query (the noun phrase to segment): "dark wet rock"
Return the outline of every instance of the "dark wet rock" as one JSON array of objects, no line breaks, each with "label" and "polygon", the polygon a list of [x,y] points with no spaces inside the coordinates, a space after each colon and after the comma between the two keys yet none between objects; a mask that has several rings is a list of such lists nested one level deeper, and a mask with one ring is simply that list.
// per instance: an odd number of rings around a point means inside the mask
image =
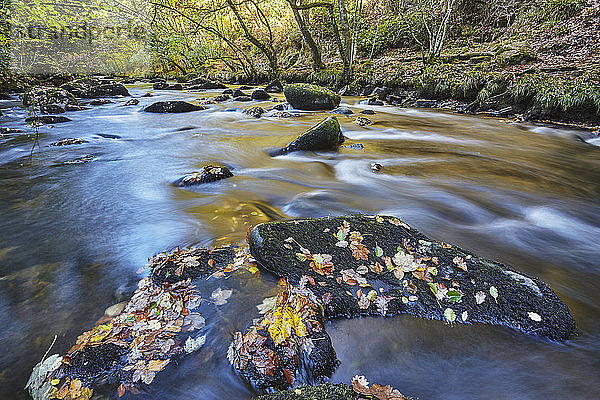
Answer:
[{"label": "dark wet rock", "polygon": [[317,283],[310,288],[323,303],[326,317],[333,318],[342,316],[411,314],[418,317],[441,320],[453,324],[484,323],[509,327],[527,333],[559,340],[569,339],[575,331],[575,322],[566,304],[541,280],[515,271],[499,263],[479,257],[463,249],[430,239],[395,217],[383,216],[349,216],[265,223],[257,226],[249,234],[250,253],[263,267],[279,276],[286,277],[292,285],[299,285],[303,276],[309,276]]},{"label": "dark wet rock", "polygon": [[374,97],[367,99],[367,104],[370,105],[380,106],[384,105],[383,101],[382,101],[375,97]]},{"label": "dark wet rock", "polygon": [[233,95],[234,92],[233,91],[231,88],[229,88],[225,89],[222,93],[222,94],[227,95]]},{"label": "dark wet rock", "polygon": [[286,118],[299,117],[300,115],[300,114],[285,112],[287,111],[276,111],[278,112],[274,112],[271,116],[273,117],[280,118]]},{"label": "dark wet rock", "polygon": [[233,97],[236,98],[236,97],[240,97],[244,96],[245,97],[249,97],[249,95],[245,93],[240,89],[236,89],[233,93]]},{"label": "dark wet rock", "polygon": [[79,111],[86,110],[87,108],[83,106],[77,104],[73,104],[69,103],[70,104],[66,104],[64,108],[66,112],[67,111]]},{"label": "dark wet rock", "polygon": [[233,100],[238,101],[244,101],[242,102],[252,101],[253,99],[249,96],[236,96],[238,97],[234,97]]},{"label": "dark wet rock", "polygon": [[239,87],[239,90],[250,90],[254,88],[253,86],[251,86],[243,85]]},{"label": "dark wet rock", "polygon": [[284,103],[274,105],[271,109],[272,109],[276,110],[281,111],[285,110],[286,106],[286,104]]},{"label": "dark wet rock", "polygon": [[112,139],[121,139],[121,136],[112,134],[100,133],[98,133],[98,136],[105,138]]},{"label": "dark wet rock", "polygon": [[230,96],[226,94],[222,94],[222,95],[215,96],[213,99],[213,101],[217,102],[221,102],[226,101],[232,98]]},{"label": "dark wet rock", "polygon": [[24,106],[40,106],[48,104],[53,104],[76,103],[75,97],[70,93],[63,89],[52,87],[35,87],[22,94],[22,101]]},{"label": "dark wet rock", "polygon": [[[195,280],[201,278],[206,278],[214,273],[219,269],[225,268],[229,264],[233,263],[238,251],[236,247],[222,247],[214,249],[192,248],[173,252],[169,254],[163,253],[153,258],[150,263],[151,267],[151,278],[154,283],[159,284],[169,283],[172,284],[184,280]],[[185,263],[191,258],[194,261]]]},{"label": "dark wet rock", "polygon": [[152,104],[146,107],[143,111],[154,113],[179,113],[197,111],[204,110],[205,107],[197,105],[192,104],[184,101],[161,101]]},{"label": "dark wet rock", "polygon": [[287,101],[291,104],[293,108],[304,110],[314,110],[335,109],[339,104],[341,99],[339,95],[325,88],[319,86],[307,84],[289,84],[284,89],[284,94]]},{"label": "dark wet rock", "polygon": [[345,139],[343,135],[338,121],[335,116],[330,116],[320,122],[298,137],[284,148],[272,151],[270,155],[279,155],[297,151],[335,151],[343,143]]},{"label": "dark wet rock", "polygon": [[88,104],[96,106],[98,105],[102,105],[114,103],[112,100],[108,99],[94,99]]},{"label": "dark wet rock", "polygon": [[64,113],[66,109],[57,104],[48,104],[46,105],[42,105],[40,108],[40,112],[44,114],[57,114]]},{"label": "dark wet rock", "polygon": [[371,94],[371,96],[375,96],[376,97],[380,100],[385,100],[387,96],[390,92],[390,88],[383,86],[384,87],[379,87],[375,88]]},{"label": "dark wet rock", "polygon": [[201,90],[222,89],[227,89],[227,86],[221,83],[217,82],[204,82],[206,83],[190,85],[186,85],[185,89],[190,90]]},{"label": "dark wet rock", "polygon": [[87,143],[87,141],[82,139],[76,138],[68,138],[57,141],[51,144],[51,146],[60,146],[73,145],[78,144]]},{"label": "dark wet rock", "polygon": [[282,83],[278,80],[273,80],[275,81],[271,81],[265,88],[265,91],[269,93],[279,93],[283,92],[284,89]]},{"label": "dark wet rock", "polygon": [[368,109],[364,110],[363,110],[359,113],[367,115],[372,115],[376,114],[376,112],[372,110]]},{"label": "dark wet rock", "polygon": [[149,92],[146,93],[140,97],[153,97],[153,93]]},{"label": "dark wet rock", "polygon": [[357,117],[354,121],[355,124],[359,126],[365,126],[372,125],[373,123],[370,119],[363,117]]},{"label": "dark wet rock", "polygon": [[351,385],[340,383],[336,384],[330,383],[325,383],[318,385],[297,387],[287,390],[258,396],[253,400],[360,400],[373,399],[396,400],[412,400],[412,397],[403,396],[398,390],[388,386],[383,386],[375,383],[369,386],[367,381],[366,386],[360,383],[359,379],[355,379]]},{"label": "dark wet rock", "polygon": [[327,377],[331,377],[339,363],[329,335],[325,332],[324,319],[320,302],[306,286],[308,282],[303,280],[298,287],[287,285],[284,292],[280,293],[277,298],[263,305],[264,316],[257,321],[244,333],[236,332],[227,354],[228,359],[235,369],[251,384],[257,389],[263,391],[275,389],[284,390],[293,385],[319,384]]},{"label": "dark wet rock", "polygon": [[354,114],[354,112],[349,108],[344,106],[340,106],[329,112],[332,113],[336,114],[349,115]]},{"label": "dark wet rock", "polygon": [[262,114],[263,114],[266,112],[262,107],[256,106],[258,107],[252,107],[244,110],[243,112],[246,114],[251,116],[255,118],[260,118]]},{"label": "dark wet rock", "polygon": [[[186,84],[190,86],[196,85],[200,85],[210,82],[206,79],[201,77],[197,77],[186,82]],[[179,83],[183,83],[185,82],[181,82]]]},{"label": "dark wet rock", "polygon": [[351,145],[342,146],[342,147],[354,150],[360,150],[364,149],[364,146],[360,143],[349,144]]},{"label": "dark wet rock", "polygon": [[87,77],[78,78],[62,84],[60,87],[65,90],[77,97],[82,97],[83,93],[88,89],[93,86],[98,86],[102,84],[100,80],[94,77],[86,76]]},{"label": "dark wet rock", "polygon": [[84,90],[78,97],[87,98],[100,98],[107,97],[128,96],[130,95],[128,91],[125,86],[119,83],[112,83],[110,84],[104,84],[90,87]]},{"label": "dark wet rock", "polygon": [[56,164],[57,165],[59,166],[70,165],[84,164],[89,162],[93,160],[94,156],[90,154],[89,154],[82,157],[72,160]]},{"label": "dark wet rock", "polygon": [[32,122],[40,124],[53,124],[60,123],[69,122],[72,120],[68,118],[63,116],[45,115],[41,115],[43,116],[35,116],[29,117],[25,119],[25,122]]},{"label": "dark wet rock", "polygon": [[403,96],[389,95],[388,95],[386,99],[389,103],[396,105],[398,104],[402,104],[406,98],[406,96],[402,97]]},{"label": "dark wet rock", "polygon": [[138,105],[139,103],[139,99],[133,98],[124,103],[123,106],[131,106]]},{"label": "dark wet rock", "polygon": [[261,89],[258,89],[253,91],[251,97],[255,100],[267,100],[271,98],[271,97],[266,91]]},{"label": "dark wet rock", "polygon": [[415,106],[421,108],[432,108],[436,107],[438,101],[434,100],[423,99],[419,99],[415,101]]},{"label": "dark wet rock", "polygon": [[194,172],[179,179],[173,183],[175,186],[182,187],[186,187],[205,183],[209,183],[228,178],[233,176],[233,173],[227,167],[221,166],[216,166],[208,165],[204,166],[200,172]]},{"label": "dark wet rock", "polygon": [[0,134],[10,134],[23,133],[24,131],[20,129],[5,127],[1,127],[0,130]]},{"label": "dark wet rock", "polygon": [[10,100],[12,99],[10,95],[7,93],[0,93],[0,100]]},{"label": "dark wet rock", "polygon": [[153,89],[158,90],[183,90],[183,86],[179,83],[173,84],[172,85],[167,83],[168,82],[158,82],[153,85]]},{"label": "dark wet rock", "polygon": [[357,394],[355,393],[350,385],[342,384],[325,383],[319,385],[298,387],[284,391],[280,391],[273,393],[261,395],[253,399],[255,400],[357,400]]},{"label": "dark wet rock", "polygon": [[374,172],[378,172],[382,170],[383,168],[383,166],[381,164],[377,163],[371,163],[371,170]]}]

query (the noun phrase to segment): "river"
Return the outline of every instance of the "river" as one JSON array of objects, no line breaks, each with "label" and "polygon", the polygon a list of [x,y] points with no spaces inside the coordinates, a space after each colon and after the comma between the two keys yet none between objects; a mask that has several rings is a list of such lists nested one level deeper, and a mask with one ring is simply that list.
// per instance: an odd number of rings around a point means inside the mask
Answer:
[{"label": "river", "polygon": [[[427,321],[408,316],[333,321],[326,325],[341,363],[331,381],[349,383],[355,374],[366,375],[369,381],[396,386],[402,393],[426,399],[499,399],[600,398],[600,147],[597,138],[584,143],[576,130],[429,110],[358,104],[359,98],[342,98],[356,113],[368,108],[377,113],[365,116],[375,123],[365,128],[353,124],[354,117],[338,116],[348,143],[361,143],[365,149],[342,148],[338,153],[298,153],[272,158],[264,150],[284,144],[329,114],[303,112],[296,118],[250,117],[240,111],[251,103],[230,102],[212,105],[205,111],[163,115],[140,112],[143,106],[162,100],[197,100],[221,91],[199,92],[154,91],[154,97],[140,98],[140,106],[122,106],[126,100],[65,114],[74,121],[40,129],[40,146],[29,159],[32,141],[15,135],[0,137],[0,392],[0,399],[29,398],[23,388],[32,369],[58,335],[51,353],[66,353],[80,333],[91,328],[109,306],[128,298],[145,272],[139,271],[153,254],[179,246],[207,246],[244,240],[250,225],[290,217],[312,217],[358,213],[395,215],[432,238],[450,242],[544,280],[568,304],[578,324],[579,336],[563,344],[502,328],[478,325],[450,327],[439,321]],[[123,397],[151,399],[248,399],[255,395],[234,373],[224,356],[233,330],[242,330],[257,316],[255,306],[276,287],[276,278],[267,275],[241,283],[238,295],[209,323],[206,348],[161,372],[145,394]],[[228,165],[236,176],[219,182],[188,188],[175,188],[170,182],[209,163]],[[33,131],[22,122],[28,111],[3,100],[0,125]],[[85,138],[86,144],[51,148],[48,144],[67,137]],[[138,98],[152,87],[141,84],[127,87]],[[89,155],[89,163],[64,164]],[[371,171],[373,161],[384,166],[380,172]],[[272,106],[268,101],[250,104]]]}]

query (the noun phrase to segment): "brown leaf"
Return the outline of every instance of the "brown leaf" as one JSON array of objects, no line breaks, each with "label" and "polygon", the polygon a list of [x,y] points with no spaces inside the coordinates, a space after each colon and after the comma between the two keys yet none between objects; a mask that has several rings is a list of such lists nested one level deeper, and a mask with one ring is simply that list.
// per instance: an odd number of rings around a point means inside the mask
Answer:
[{"label": "brown leaf", "polygon": [[123,396],[124,395],[126,390],[124,385],[122,384],[120,384],[117,389],[118,394],[119,398]]}]

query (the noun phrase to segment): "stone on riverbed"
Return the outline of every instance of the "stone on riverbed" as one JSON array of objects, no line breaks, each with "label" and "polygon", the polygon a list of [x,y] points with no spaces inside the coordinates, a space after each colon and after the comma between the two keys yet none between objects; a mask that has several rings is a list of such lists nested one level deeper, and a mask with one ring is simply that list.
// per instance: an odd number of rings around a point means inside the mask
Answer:
[{"label": "stone on riverbed", "polygon": [[65,109],[59,105],[57,104],[49,104],[45,105],[40,106],[40,112],[44,114],[56,114],[65,113]]},{"label": "stone on riverbed", "polygon": [[258,106],[254,107],[252,107],[244,110],[243,112],[246,114],[255,118],[260,118],[262,114],[263,114],[266,112],[262,107]]},{"label": "stone on riverbed", "polygon": [[354,400],[367,399],[390,400],[408,400],[412,398],[404,396],[397,390],[389,386],[384,386],[376,384],[369,385],[364,377],[355,376],[352,385],[327,383],[311,386],[298,387],[284,391],[258,396],[253,400]]},{"label": "stone on riverbed", "polygon": [[66,90],[53,87],[34,87],[23,94],[22,99],[23,105],[27,107],[32,106],[40,106],[50,104],[55,104],[76,103],[74,96]]},{"label": "stone on riverbed", "polygon": [[325,119],[302,134],[284,148],[269,151],[272,156],[280,155],[296,151],[335,151],[343,143],[345,139],[343,135],[338,121],[336,117],[330,116]]},{"label": "stone on riverbed", "polygon": [[68,118],[63,116],[45,115],[41,115],[43,116],[35,116],[29,117],[25,119],[25,122],[31,122],[41,124],[53,124],[60,123],[69,122],[72,120]]},{"label": "stone on riverbed", "polygon": [[265,87],[265,91],[268,93],[280,93],[284,90],[283,86],[279,80],[275,80],[271,82]]},{"label": "stone on riverbed", "polygon": [[395,217],[381,216],[350,216],[265,223],[254,227],[249,236],[251,254],[263,267],[279,276],[286,277],[292,285],[298,285],[303,276],[308,276],[317,283],[310,289],[322,300],[327,319],[342,316],[411,314],[419,317],[441,320],[451,324],[485,323],[504,326],[557,340],[569,339],[575,331],[575,322],[568,308],[549,287],[539,280],[511,270],[499,263],[479,257],[469,252],[442,242],[433,241]]},{"label": "stone on riverbed", "polygon": [[272,97],[264,90],[260,89],[257,89],[253,91],[251,95],[252,99],[257,100],[267,100]]},{"label": "stone on riverbed", "polygon": [[336,108],[339,104],[341,100],[339,94],[333,92],[328,89],[319,86],[307,84],[289,84],[284,89],[284,94],[287,101],[291,104],[293,108],[304,110],[330,110]]},{"label": "stone on riverbed", "polygon": [[147,112],[158,113],[179,113],[197,111],[204,110],[205,107],[197,105],[192,104],[184,101],[162,101],[151,104],[143,110]]},{"label": "stone on riverbed", "polygon": [[207,165],[199,172],[194,172],[179,179],[173,183],[175,186],[182,187],[186,187],[205,183],[209,183],[228,178],[233,176],[232,172],[227,167],[221,166],[217,166]]}]

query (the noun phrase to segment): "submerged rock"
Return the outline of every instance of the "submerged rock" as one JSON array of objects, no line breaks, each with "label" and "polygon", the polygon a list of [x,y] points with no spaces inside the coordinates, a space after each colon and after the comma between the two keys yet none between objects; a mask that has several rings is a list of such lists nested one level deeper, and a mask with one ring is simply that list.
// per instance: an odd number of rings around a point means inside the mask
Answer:
[{"label": "submerged rock", "polygon": [[197,105],[192,104],[184,101],[161,101],[152,104],[146,107],[143,111],[154,113],[179,113],[197,111],[204,110],[205,107]]},{"label": "submerged rock", "polygon": [[114,103],[112,100],[108,99],[97,99],[93,100],[88,104],[93,105],[102,105]]},{"label": "submerged rock", "polygon": [[232,98],[229,95],[225,94],[220,94],[222,95],[215,96],[212,100],[215,102],[221,102],[226,101]]},{"label": "submerged rock", "polygon": [[296,151],[335,151],[343,143],[345,139],[343,135],[338,121],[335,116],[330,116],[323,120],[318,124],[314,126],[283,148],[271,151],[271,156],[280,155]]},{"label": "submerged rock", "polygon": [[419,99],[415,101],[415,106],[421,108],[435,108],[437,104],[437,100]]},{"label": "submerged rock", "polygon": [[213,182],[227,178],[232,177],[233,173],[227,167],[221,166],[217,166],[207,165],[199,172],[194,172],[179,179],[173,183],[176,186],[181,187],[185,187],[200,184]]},{"label": "submerged rock", "polygon": [[179,83],[173,84],[171,85],[166,82],[158,82],[153,85],[153,89],[158,90],[183,90],[183,86]]},{"label": "submerged rock", "polygon": [[76,138],[68,138],[57,141],[51,144],[51,146],[60,146],[73,145],[78,144],[87,143],[87,141],[82,139]]},{"label": "submerged rock", "polygon": [[25,122],[32,122],[40,124],[53,124],[60,123],[69,122],[72,120],[68,118],[63,116],[45,115],[41,115],[43,116],[35,116],[29,117],[25,119]]},{"label": "submerged rock", "polygon": [[562,340],[573,336],[575,322],[566,304],[540,280],[514,271],[499,263],[479,257],[465,250],[440,242],[433,241],[395,217],[381,216],[350,216],[265,223],[254,227],[249,236],[251,254],[265,268],[279,276],[286,277],[292,285],[299,285],[303,276],[308,276],[317,283],[310,288],[322,301],[327,319],[340,316],[377,315],[386,316],[405,313],[424,318],[441,320],[451,324],[485,323],[505,326],[531,334]]},{"label": "submerged rock", "polygon": [[349,108],[344,106],[340,106],[329,112],[336,114],[349,115],[354,114],[354,112]]},{"label": "submerged rock", "polygon": [[266,112],[262,107],[258,106],[254,107],[252,107],[244,110],[243,112],[246,114],[251,116],[255,118],[260,118],[262,114],[263,114]]},{"label": "submerged rock", "polygon": [[319,86],[307,84],[289,84],[284,89],[284,94],[287,100],[294,108],[304,110],[316,110],[333,109],[337,107],[341,100],[339,94],[333,92],[328,89]]},{"label": "submerged rock", "polygon": [[368,109],[364,110],[363,110],[359,113],[363,114],[368,115],[374,115],[375,113],[375,111]]},{"label": "submerged rock", "polygon": [[69,103],[70,104],[66,104],[64,108],[66,112],[67,111],[79,111],[86,110],[87,108],[83,106],[77,104],[73,104]]}]

